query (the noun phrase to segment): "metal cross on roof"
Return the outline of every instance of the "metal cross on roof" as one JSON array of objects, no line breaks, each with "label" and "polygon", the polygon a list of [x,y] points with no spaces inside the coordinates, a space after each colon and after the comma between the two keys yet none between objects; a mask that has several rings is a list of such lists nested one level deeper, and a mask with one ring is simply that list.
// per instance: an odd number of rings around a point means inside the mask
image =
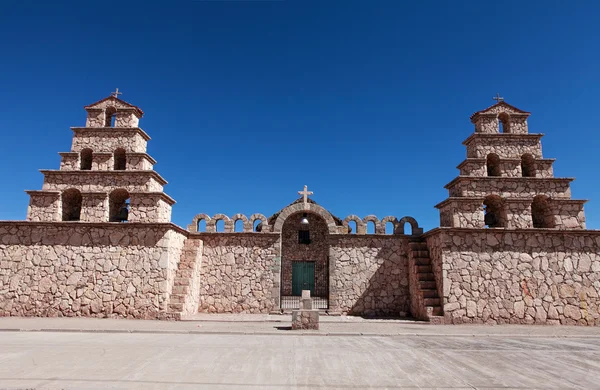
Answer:
[{"label": "metal cross on roof", "polygon": [[496,100],[497,102],[498,103],[504,101],[504,98],[499,95],[499,93],[497,93],[497,94],[494,98],[493,96],[493,100]]},{"label": "metal cross on roof", "polygon": [[303,195],[303,199],[304,207],[306,210],[308,207],[308,197],[309,195],[313,195],[313,192],[307,190],[307,185],[304,185],[304,190],[302,191],[298,191],[299,196],[300,195]]},{"label": "metal cross on roof", "polygon": [[116,88],[116,91],[111,93],[111,96],[117,98],[118,100],[120,94],[121,96],[122,94],[122,93],[121,91],[120,93],[118,88]]}]

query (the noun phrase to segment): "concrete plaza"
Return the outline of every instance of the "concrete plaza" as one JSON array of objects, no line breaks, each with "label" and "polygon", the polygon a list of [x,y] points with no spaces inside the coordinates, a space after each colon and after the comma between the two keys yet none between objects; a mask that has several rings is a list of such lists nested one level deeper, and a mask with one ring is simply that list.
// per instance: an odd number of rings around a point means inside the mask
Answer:
[{"label": "concrete plaza", "polygon": [[288,388],[311,389],[397,389],[420,388],[470,389],[477,388],[572,388],[587,389],[600,388],[600,328],[585,327],[513,326],[436,326],[404,321],[370,321],[348,318],[325,318],[320,331],[293,332],[289,330],[288,316],[239,317],[209,316],[181,322],[110,320],[82,318],[0,318],[0,388],[160,388],[269,389]]}]

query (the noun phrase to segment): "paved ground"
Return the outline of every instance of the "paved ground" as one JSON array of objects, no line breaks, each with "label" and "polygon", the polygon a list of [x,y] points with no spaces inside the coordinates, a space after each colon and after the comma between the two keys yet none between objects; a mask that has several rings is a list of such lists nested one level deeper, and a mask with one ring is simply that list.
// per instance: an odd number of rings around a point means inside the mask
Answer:
[{"label": "paved ground", "polygon": [[[322,322],[322,331],[301,333],[278,329],[290,326],[286,316],[276,319],[252,317],[244,318],[211,316],[184,322],[135,321],[128,320],[0,318],[0,378],[0,388],[128,388],[161,389],[165,388],[264,389],[292,388],[307,389],[379,389],[438,388],[452,389],[495,388],[559,388],[600,389],[600,328],[585,327],[455,326],[436,326],[398,321],[367,321],[350,318],[329,318]],[[249,329],[251,334],[243,334],[243,329]]]}]

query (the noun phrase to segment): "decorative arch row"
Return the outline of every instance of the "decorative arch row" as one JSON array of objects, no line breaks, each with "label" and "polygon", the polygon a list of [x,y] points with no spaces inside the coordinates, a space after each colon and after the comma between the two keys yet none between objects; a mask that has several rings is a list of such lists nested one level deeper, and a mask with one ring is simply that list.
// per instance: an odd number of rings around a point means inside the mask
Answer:
[{"label": "decorative arch row", "polygon": [[[500,157],[496,153],[491,153],[486,156],[486,161],[487,177],[497,177],[502,176],[502,173]],[[521,171],[522,177],[536,177],[536,165],[535,158],[531,153],[526,153],[521,156]]]},{"label": "decorative arch row", "polygon": [[[69,188],[61,193],[60,198],[62,214],[61,217],[62,221],[80,221],[82,217],[83,195],[77,188]],[[124,189],[120,188],[112,191],[108,194],[109,207],[108,222],[124,222],[128,221],[130,208],[129,200],[130,196],[129,192]]]},{"label": "decorative arch row", "polygon": [[244,232],[267,232],[269,231],[267,219],[264,215],[258,213],[252,214],[249,219],[243,214],[239,213],[230,218],[224,214],[216,214],[212,217],[206,214],[199,214],[194,217],[191,224],[187,227],[190,232],[205,232],[212,233],[221,232],[225,233]]},{"label": "decorative arch row", "polygon": [[[124,148],[119,147],[113,151],[113,170],[126,170],[127,161],[126,152]],[[94,151],[90,148],[85,148],[80,151],[80,170],[92,170],[93,155]]]},{"label": "decorative arch row", "polygon": [[[413,217],[407,216],[403,217],[399,220],[395,217],[391,216],[387,216],[380,220],[374,215],[368,215],[362,219],[355,215],[350,215],[344,219],[343,226],[347,228],[348,234],[367,234],[367,227],[370,223],[372,225],[374,234],[386,234],[386,226],[391,223],[392,229],[392,234],[397,235],[402,235],[406,234],[413,235],[419,235],[423,233],[423,229],[419,227],[418,222]],[[406,233],[405,226],[408,222],[410,226],[410,233]],[[350,226],[350,222],[354,222],[354,227]]]},{"label": "decorative arch row", "polygon": [[[508,220],[505,199],[497,195],[490,195],[485,198],[483,203],[484,207],[484,224],[486,227],[493,228],[507,227]],[[531,215],[533,228],[555,228],[555,220],[553,211],[551,207],[551,199],[545,195],[539,195],[534,197],[530,206]]]}]

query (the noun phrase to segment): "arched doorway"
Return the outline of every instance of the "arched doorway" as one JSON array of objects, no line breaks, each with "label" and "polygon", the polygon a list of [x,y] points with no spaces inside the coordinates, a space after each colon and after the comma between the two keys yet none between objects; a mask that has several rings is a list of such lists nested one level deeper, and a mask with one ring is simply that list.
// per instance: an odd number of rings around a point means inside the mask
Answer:
[{"label": "arched doorway", "polygon": [[329,229],[327,222],[319,215],[306,211],[301,211],[290,215],[285,219],[281,231],[281,247],[282,251],[281,274],[281,309],[292,309],[299,308],[302,290],[310,290],[314,308],[323,309],[328,309],[329,283],[329,245],[328,241]]}]

